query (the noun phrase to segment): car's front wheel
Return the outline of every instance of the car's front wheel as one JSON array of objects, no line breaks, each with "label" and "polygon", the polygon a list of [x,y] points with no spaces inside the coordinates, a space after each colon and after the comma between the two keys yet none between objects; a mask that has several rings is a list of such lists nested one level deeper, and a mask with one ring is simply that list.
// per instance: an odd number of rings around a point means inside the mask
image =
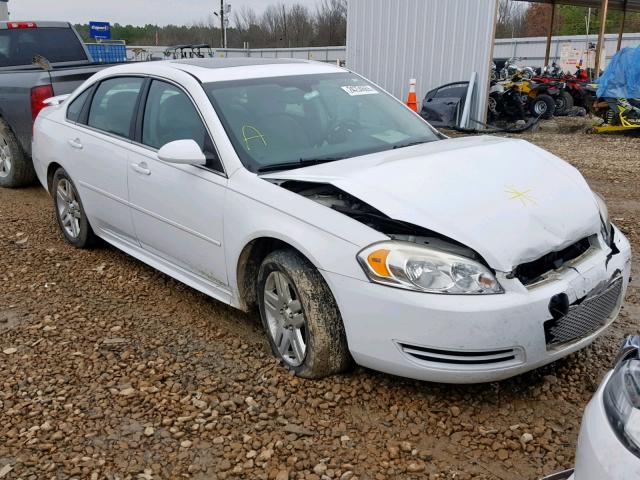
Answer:
[{"label": "car's front wheel", "polygon": [[279,250],[268,255],[261,265],[258,276],[258,296],[261,318],[273,352],[285,366],[301,377],[310,378],[318,378],[344,371],[351,363],[344,328],[338,307],[332,294],[323,278],[316,268],[294,250]]},{"label": "car's front wheel", "polygon": [[54,173],[51,190],[57,222],[61,231],[68,242],[78,248],[86,248],[94,245],[97,239],[90,225],[79,195],[75,186],[64,169],[60,168]]}]

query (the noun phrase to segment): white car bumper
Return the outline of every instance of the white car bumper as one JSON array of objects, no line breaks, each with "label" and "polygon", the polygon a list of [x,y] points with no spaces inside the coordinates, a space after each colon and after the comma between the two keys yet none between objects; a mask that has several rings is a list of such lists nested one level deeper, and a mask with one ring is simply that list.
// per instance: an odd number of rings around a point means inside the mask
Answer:
[{"label": "white car bumper", "polygon": [[611,374],[603,381],[599,389],[586,408],[579,437],[576,458],[576,465],[573,480],[627,480],[640,478],[640,459],[631,452],[619,441],[606,416],[603,401],[603,390]]},{"label": "white car bumper", "polygon": [[[561,278],[530,289],[509,289],[505,294],[469,296],[437,295],[397,289],[326,272],[325,276],[335,296],[343,318],[350,350],[356,362],[363,366],[395,375],[430,381],[449,383],[477,383],[501,380],[552,362],[590,344],[616,318],[629,281],[631,264],[629,242],[616,229],[616,245],[620,251],[607,262],[603,251],[591,256],[573,270],[567,271]],[[544,324],[552,318],[549,309],[550,298],[557,294],[566,292],[571,302],[582,297],[600,283],[610,280],[618,272],[622,279],[616,306],[611,315],[600,325],[578,340],[559,346],[547,347]]]}]

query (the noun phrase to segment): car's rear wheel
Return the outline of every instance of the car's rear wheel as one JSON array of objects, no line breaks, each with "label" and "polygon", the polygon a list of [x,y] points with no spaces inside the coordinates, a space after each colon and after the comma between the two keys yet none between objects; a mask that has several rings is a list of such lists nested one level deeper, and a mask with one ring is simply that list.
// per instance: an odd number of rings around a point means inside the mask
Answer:
[{"label": "car's rear wheel", "polygon": [[28,185],[34,182],[36,177],[32,162],[26,156],[13,132],[5,121],[0,119],[0,187],[13,188]]},{"label": "car's rear wheel", "polygon": [[60,230],[68,242],[78,248],[86,248],[94,245],[97,239],[90,225],[80,198],[75,186],[64,169],[60,168],[54,173],[52,184],[52,194],[56,217]]},{"label": "car's rear wheel", "polygon": [[258,276],[258,295],[260,313],[267,336],[273,352],[285,366],[299,376],[307,378],[318,378],[344,371],[351,363],[343,323],[335,300],[323,278],[315,267],[293,250],[279,250],[268,255],[261,265]]}]

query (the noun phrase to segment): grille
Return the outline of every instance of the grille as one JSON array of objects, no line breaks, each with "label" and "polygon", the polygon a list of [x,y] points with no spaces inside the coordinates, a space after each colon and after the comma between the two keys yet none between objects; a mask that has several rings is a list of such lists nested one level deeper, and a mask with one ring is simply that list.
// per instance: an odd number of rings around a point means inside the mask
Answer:
[{"label": "grille", "polygon": [[547,273],[559,269],[565,264],[579,257],[588,251],[591,245],[590,238],[585,238],[560,251],[549,253],[534,261],[519,265],[513,272],[514,276],[520,280],[523,285],[528,286],[536,283],[542,280]]},{"label": "grille", "polygon": [[622,293],[623,279],[618,278],[599,294],[586,298],[570,307],[568,313],[561,318],[547,321],[544,325],[546,342],[548,348],[577,340],[592,334],[606,325],[618,305]]},{"label": "grille", "polygon": [[486,351],[451,351],[400,343],[399,345],[403,353],[415,359],[425,362],[453,365],[468,365],[466,366],[496,364],[521,360],[521,352],[517,349],[512,348]]}]

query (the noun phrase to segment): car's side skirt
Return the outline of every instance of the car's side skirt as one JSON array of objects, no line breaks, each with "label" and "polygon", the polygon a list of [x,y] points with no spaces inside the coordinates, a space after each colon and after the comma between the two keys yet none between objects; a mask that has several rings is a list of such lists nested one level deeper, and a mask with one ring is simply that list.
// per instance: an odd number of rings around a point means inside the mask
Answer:
[{"label": "car's side skirt", "polygon": [[121,239],[116,235],[104,229],[98,229],[95,234],[118,249],[126,253],[157,270],[217,300],[235,307],[231,291],[218,284],[216,284],[207,279],[181,268],[154,254]]}]

